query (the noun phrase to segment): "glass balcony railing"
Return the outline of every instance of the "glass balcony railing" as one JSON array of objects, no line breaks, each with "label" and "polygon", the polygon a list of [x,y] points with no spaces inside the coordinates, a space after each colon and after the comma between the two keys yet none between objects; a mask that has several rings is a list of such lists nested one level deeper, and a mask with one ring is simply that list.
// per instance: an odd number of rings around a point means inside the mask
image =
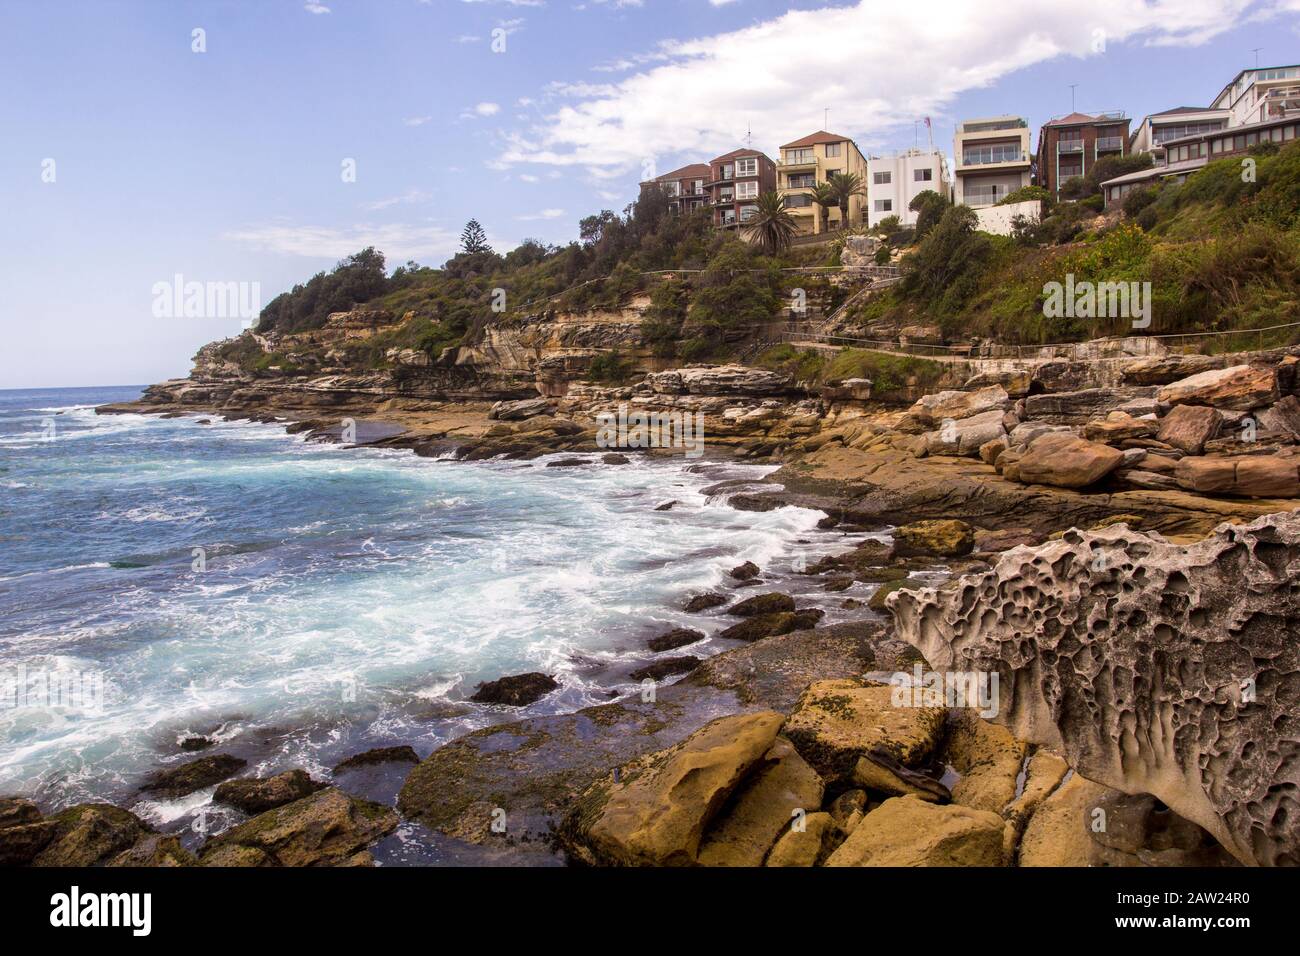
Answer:
[{"label": "glass balcony railing", "polygon": [[1083,144],[1082,140],[1062,140],[1057,143],[1058,153],[1079,153],[1083,152]]},{"label": "glass balcony railing", "polygon": [[982,149],[969,149],[963,152],[962,159],[962,166],[983,165],[997,163],[1020,162],[1027,161],[1027,154],[1018,147],[991,147]]},{"label": "glass balcony railing", "polygon": [[1099,137],[1096,141],[1096,148],[1098,152],[1106,151],[1119,150],[1123,148],[1124,144],[1124,137],[1120,136],[1112,136],[1110,137]]}]

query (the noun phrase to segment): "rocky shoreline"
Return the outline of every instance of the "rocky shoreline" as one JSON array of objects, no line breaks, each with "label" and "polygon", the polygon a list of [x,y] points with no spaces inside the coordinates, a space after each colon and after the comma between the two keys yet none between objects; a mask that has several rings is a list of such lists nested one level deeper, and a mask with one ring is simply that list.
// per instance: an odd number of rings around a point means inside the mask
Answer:
[{"label": "rocky shoreline", "polygon": [[[373,862],[369,847],[408,823],[524,863],[560,859],[594,865],[1272,865],[1297,862],[1294,699],[1297,617],[1289,582],[1298,565],[1294,511],[1300,491],[1300,411],[1293,350],[1226,357],[1124,354],[1123,341],[1091,346],[1107,357],[1103,373],[1083,360],[984,370],[900,407],[872,400],[869,381],[806,387],[787,374],[738,365],[653,371],[628,388],[573,382],[559,395],[479,401],[418,396],[379,378],[254,381],[204,374],[151,387],[140,401],[98,410],[274,421],[310,437],[458,459],[554,457],[549,465],[615,467],[630,454],[682,454],[682,448],[618,448],[599,440],[598,415],[621,405],[649,413],[702,416],[709,458],[779,464],[768,491],[738,491],[728,502],[742,513],[796,505],[823,511],[825,532],[881,532],[800,569],[829,594],[868,584],[871,598],[843,597],[850,621],[830,624],[777,589],[696,596],[742,645],[702,659],[690,653],[694,632],[659,635],[639,693],[570,714],[527,718],[470,732],[419,760],[414,752],[359,755],[359,763],[410,764],[393,807],[292,770],[265,781],[236,778],[243,765],[227,755],[202,756],[149,785],[182,794],[217,784],[216,798],[248,816],[192,853],[121,808],[87,804],[44,817],[28,800],[0,801],[0,863],[47,865],[355,865]],[[1001,695],[991,714],[942,692],[899,704],[899,675],[996,674]],[[549,675],[507,675],[478,692],[505,707],[548,692]],[[737,567],[737,585],[765,569]]]}]

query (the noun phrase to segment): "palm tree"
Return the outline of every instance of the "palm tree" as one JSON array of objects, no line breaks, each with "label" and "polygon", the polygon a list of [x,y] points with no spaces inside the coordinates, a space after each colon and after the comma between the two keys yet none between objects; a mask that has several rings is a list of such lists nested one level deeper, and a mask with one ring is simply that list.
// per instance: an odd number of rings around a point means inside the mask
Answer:
[{"label": "palm tree", "polygon": [[829,209],[839,205],[839,198],[832,186],[827,183],[820,183],[815,186],[811,195],[812,200],[821,207],[820,213],[821,221],[821,232],[826,233],[829,229]]},{"label": "palm tree", "polygon": [[774,190],[761,195],[757,200],[756,211],[749,219],[747,225],[747,238],[752,242],[757,241],[769,256],[785,250],[790,244],[797,231],[796,223],[790,213],[786,210],[784,197]]},{"label": "palm tree", "polygon": [[833,173],[828,178],[828,184],[836,196],[841,215],[840,225],[842,229],[847,229],[849,225],[848,212],[851,198],[855,196],[866,196],[867,192],[865,184],[861,176],[855,173]]}]

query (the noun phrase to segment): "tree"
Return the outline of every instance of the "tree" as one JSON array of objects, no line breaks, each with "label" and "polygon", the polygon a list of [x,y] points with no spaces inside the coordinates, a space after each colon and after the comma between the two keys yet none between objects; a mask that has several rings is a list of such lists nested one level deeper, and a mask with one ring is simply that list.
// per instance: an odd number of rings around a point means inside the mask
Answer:
[{"label": "tree", "polygon": [[797,231],[794,219],[786,209],[784,198],[775,191],[769,191],[758,197],[756,213],[749,219],[747,226],[747,238],[760,244],[765,252],[771,255],[784,251],[789,245]]},{"label": "tree", "polygon": [[829,231],[829,209],[839,206],[839,198],[830,183],[820,183],[815,186],[811,197],[814,203],[820,206],[821,229],[823,233]]},{"label": "tree", "polygon": [[828,178],[828,183],[836,198],[841,214],[840,227],[846,230],[849,226],[849,214],[850,200],[855,196],[867,196],[867,190],[861,176],[855,173],[833,173]]},{"label": "tree", "polygon": [[464,228],[461,238],[462,250],[468,254],[474,254],[493,251],[486,240],[486,234],[481,225],[476,219],[471,219]]},{"label": "tree", "polygon": [[938,223],[950,205],[950,201],[933,190],[924,190],[916,195],[909,205],[909,210],[918,213],[915,228],[916,239],[923,239],[928,232]]}]

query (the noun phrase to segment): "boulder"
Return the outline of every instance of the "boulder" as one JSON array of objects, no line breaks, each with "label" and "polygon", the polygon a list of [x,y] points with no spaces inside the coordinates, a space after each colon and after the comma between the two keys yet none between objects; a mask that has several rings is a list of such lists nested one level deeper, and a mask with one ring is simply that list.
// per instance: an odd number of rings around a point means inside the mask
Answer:
[{"label": "boulder", "polygon": [[894,545],[896,553],[901,556],[954,557],[969,554],[974,546],[974,529],[964,521],[953,519],[937,519],[915,522],[898,527],[894,533]]},{"label": "boulder", "polygon": [[[335,774],[366,766],[371,766],[393,762],[419,763],[420,759],[414,749],[408,745],[393,746],[373,748],[346,758],[332,769]],[[306,782],[297,777],[293,782],[295,786],[303,786]],[[313,789],[299,795],[304,796]]]},{"label": "boulder", "polygon": [[1029,819],[1019,844],[1018,865],[1026,867],[1078,867],[1091,865],[1093,844],[1089,832],[1095,818],[1094,812],[1108,792],[1107,788],[1074,773],[1069,779],[1041,803]]},{"label": "boulder", "polygon": [[37,822],[41,818],[41,814],[36,804],[29,799],[18,797],[0,797],[0,830],[8,827]]},{"label": "boulder", "polygon": [[793,375],[740,365],[724,365],[683,368],[647,374],[638,390],[663,394],[716,396],[721,395],[774,395],[786,393],[793,387]]},{"label": "boulder", "polygon": [[530,704],[561,686],[551,676],[535,672],[525,674],[506,676],[494,681],[480,683],[476,691],[469,699],[474,702],[520,707]]},{"label": "boulder", "polygon": [[1236,458],[1216,458],[1188,457],[1177,461],[1174,472],[1174,479],[1180,487],[1205,494],[1232,494],[1236,486]]},{"label": "boulder", "polygon": [[217,754],[198,758],[157,774],[151,782],[140,789],[145,792],[152,793],[163,799],[175,799],[213,785],[233,775],[248,764],[246,760],[226,754]]},{"label": "boulder", "polygon": [[748,617],[764,614],[770,614],[782,612],[791,612],[795,610],[795,602],[793,598],[785,594],[772,592],[753,596],[739,602],[725,612],[733,616]]},{"label": "boulder", "polygon": [[302,798],[324,788],[325,784],[315,781],[302,769],[293,769],[266,779],[242,779],[224,782],[218,786],[213,796],[213,802],[232,806],[250,815],[255,815]]},{"label": "boulder", "polygon": [[962,387],[964,391],[972,391],[992,386],[999,386],[1012,398],[1020,398],[1028,394],[1033,374],[1027,369],[1011,369],[1002,371],[989,371],[978,373],[967,380]]},{"label": "boulder", "polygon": [[1204,449],[1205,443],[1218,435],[1222,424],[1222,418],[1218,410],[1209,406],[1177,405],[1161,420],[1156,438],[1160,441],[1189,454],[1200,455]]},{"label": "boulder", "polygon": [[760,570],[758,566],[751,561],[747,561],[742,564],[732,569],[729,574],[733,579],[741,581],[750,580],[758,576]]},{"label": "boulder", "polygon": [[938,429],[923,434],[926,453],[930,455],[949,455],[970,456],[977,455],[982,444],[1005,437],[1005,431],[1002,411],[992,410],[959,420],[944,419]]},{"label": "boulder", "polygon": [[1091,388],[1076,391],[1031,395],[1024,399],[1025,411],[1023,417],[1037,423],[1057,425],[1082,425],[1091,420],[1104,416],[1125,400],[1126,396],[1122,396],[1113,389]]},{"label": "boulder", "polygon": [[651,639],[647,642],[647,646],[651,651],[661,652],[675,649],[704,640],[705,636],[702,632],[687,628],[676,628],[664,634]]},{"label": "boulder", "polygon": [[1258,412],[1257,419],[1259,430],[1276,433],[1294,438],[1300,438],[1300,401],[1293,393],[1283,397],[1271,406]]},{"label": "boulder", "polygon": [[1225,363],[1221,357],[1192,354],[1159,356],[1140,359],[1123,367],[1121,373],[1122,379],[1127,384],[1143,386],[1166,385],[1209,370],[1223,367]]},{"label": "boulder", "polygon": [[763,759],[761,765],[740,788],[705,834],[699,848],[697,862],[705,866],[759,866],[784,830],[794,822],[801,827],[806,821],[806,816],[820,809],[824,790],[823,781],[787,740],[778,738]]},{"label": "boulder", "polygon": [[108,860],[105,865],[111,867],[132,867],[165,868],[193,866],[197,864],[197,858],[182,846],[176,837],[159,834],[150,834],[143,837],[130,847]]},{"label": "boulder", "polygon": [[1150,793],[1183,817],[1205,828],[1242,863],[1264,865],[1300,864],[1300,816],[1290,795],[1300,784],[1300,760],[1293,759],[1300,686],[1285,676],[1300,669],[1295,633],[1300,629],[1300,595],[1293,586],[1294,569],[1300,566],[1300,514],[1283,511],[1243,525],[1221,524],[1212,535],[1192,543],[1176,543],[1118,525],[1095,532],[1068,530],[1060,541],[1004,553],[989,573],[965,576],[954,589],[895,592],[889,599],[897,636],[916,647],[935,670],[998,673],[1001,694],[997,719],[1017,737],[1058,749],[1077,772],[1101,785],[1130,793]]},{"label": "boulder", "polygon": [[820,861],[830,840],[830,836],[835,824],[830,814],[825,812],[807,813],[802,827],[792,827],[784,833],[772,848],[763,865],[770,867],[812,867]]},{"label": "boulder", "polygon": [[844,842],[826,861],[826,866],[998,866],[1003,864],[1003,819],[996,814],[954,804],[940,805],[924,801],[915,796],[890,798],[866,815]]},{"label": "boulder", "polygon": [[718,638],[751,642],[764,638],[783,635],[799,630],[814,628],[824,615],[823,610],[811,608],[790,612],[754,615],[717,633]]},{"label": "boulder", "polygon": [[1109,446],[1062,434],[1046,434],[1035,439],[1017,462],[1020,482],[1071,488],[1082,488],[1095,483],[1120,465],[1124,457],[1121,452]]},{"label": "boulder", "polygon": [[935,426],[946,420],[960,420],[991,411],[1003,412],[1010,404],[1008,393],[999,385],[993,385],[971,391],[948,390],[924,396],[908,409],[908,414],[923,425]]},{"label": "boulder", "polygon": [[997,459],[1009,446],[1009,441],[1006,434],[986,442],[979,447],[978,452],[979,458],[987,464],[995,466]]},{"label": "boulder", "polygon": [[1013,801],[1002,809],[1002,814],[1008,824],[1004,837],[1004,847],[1008,859],[1012,859],[1027,824],[1043,801],[1054,792],[1069,771],[1068,765],[1060,756],[1044,748],[1038,748],[1029,760],[1024,772],[1024,786]]},{"label": "boulder", "polygon": [[1279,397],[1275,371],[1271,368],[1242,365],[1204,371],[1161,387],[1157,394],[1158,400],[1172,404],[1186,404],[1212,406],[1222,409],[1245,411],[1274,403]]},{"label": "boulder", "polygon": [[986,721],[974,709],[962,708],[954,711],[950,721],[944,749],[945,760],[961,777],[952,787],[952,799],[954,803],[1001,814],[1016,796],[1017,784],[1028,746],[1024,741],[1016,739],[1006,728]]},{"label": "boulder", "polygon": [[493,420],[508,421],[520,421],[540,415],[553,415],[555,410],[553,403],[545,398],[538,398],[515,401],[498,401],[489,409],[488,418]]},{"label": "boulder", "polygon": [[131,846],[151,829],[131,812],[106,804],[80,804],[38,823],[0,831],[0,846],[20,831],[34,828],[33,835],[44,829],[48,836],[30,861],[34,866],[53,867],[88,867],[102,862]]},{"label": "boulder", "polygon": [[772,749],[784,718],[778,712],[762,711],[716,719],[673,747],[642,757],[588,788],[562,822],[557,835],[561,846],[579,861],[611,865],[695,865],[705,830],[737,789],[759,766]]},{"label": "boulder", "polygon": [[1111,412],[1104,418],[1088,422],[1083,429],[1083,437],[1089,440],[1104,443],[1117,443],[1126,439],[1154,437],[1160,428],[1158,423],[1150,419],[1136,418],[1123,411],[1117,410]]},{"label": "boulder", "polygon": [[808,686],[786,723],[784,734],[815,769],[828,781],[850,781],[859,758],[880,752],[907,766],[915,766],[934,750],[944,725],[945,711],[942,707],[895,706],[893,699],[894,688],[888,685],[866,683],[852,678],[814,682]]},{"label": "boulder", "polygon": [[882,582],[871,595],[867,602],[868,608],[882,614],[886,609],[885,601],[888,595],[896,590],[910,586],[911,583],[907,575],[893,580]]},{"label": "boulder", "polygon": [[1246,497],[1279,498],[1294,498],[1300,496],[1300,479],[1298,479],[1296,458],[1280,455],[1248,456],[1238,460],[1235,473],[1235,485],[1234,494]]},{"label": "boulder", "polygon": [[730,600],[728,596],[713,591],[691,596],[682,609],[689,613],[697,613],[726,604]]},{"label": "boulder", "polygon": [[693,656],[675,656],[656,660],[629,673],[630,679],[637,681],[651,680],[656,681],[661,681],[673,676],[688,673],[696,668],[701,662],[700,658]]},{"label": "boulder", "polygon": [[883,751],[876,751],[871,754],[858,758],[851,775],[851,782],[855,788],[887,796],[914,795],[925,801],[949,803],[952,795],[948,788],[931,775],[909,769]]}]

